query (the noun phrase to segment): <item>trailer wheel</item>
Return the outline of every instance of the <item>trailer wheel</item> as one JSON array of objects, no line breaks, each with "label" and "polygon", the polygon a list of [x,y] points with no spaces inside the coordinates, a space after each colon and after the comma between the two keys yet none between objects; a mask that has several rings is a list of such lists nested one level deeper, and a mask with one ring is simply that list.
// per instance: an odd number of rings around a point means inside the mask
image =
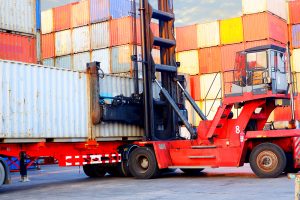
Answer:
[{"label": "trailer wheel", "polygon": [[159,172],[155,155],[153,151],[150,148],[146,147],[141,147],[133,150],[129,157],[129,170],[132,175],[136,178],[141,179],[148,179],[153,178],[157,176]]},{"label": "trailer wheel", "polygon": [[0,186],[4,184],[6,175],[6,171],[1,161],[0,162]]},{"label": "trailer wheel", "polygon": [[84,173],[88,176],[92,178],[101,177],[105,176],[106,172],[106,171],[101,165],[95,164],[94,165],[88,164],[89,165],[84,165],[83,168]]},{"label": "trailer wheel", "polygon": [[275,178],[279,176],[284,170],[286,166],[286,157],[284,151],[277,145],[270,143],[264,143],[259,145],[254,148],[250,155],[250,164],[251,168],[255,174],[259,177],[264,178]]},{"label": "trailer wheel", "polygon": [[188,175],[198,175],[205,169],[203,168],[196,169],[192,169],[190,168],[191,169],[184,168],[179,170],[181,170],[181,171]]}]

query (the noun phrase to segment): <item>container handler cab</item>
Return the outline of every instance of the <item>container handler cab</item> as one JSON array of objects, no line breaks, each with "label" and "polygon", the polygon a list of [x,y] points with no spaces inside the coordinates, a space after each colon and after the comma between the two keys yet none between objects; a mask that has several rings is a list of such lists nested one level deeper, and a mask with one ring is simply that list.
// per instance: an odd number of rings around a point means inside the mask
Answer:
[{"label": "container handler cab", "polygon": [[[172,0],[158,0],[158,10],[153,9],[147,0],[140,0],[142,46],[143,80],[143,92],[139,106],[143,108],[143,112],[138,112],[136,121],[144,118],[145,137],[143,141],[137,141],[121,149],[122,155],[122,161],[134,177],[144,179],[156,177],[160,169],[173,168],[178,168],[187,173],[197,173],[206,168],[231,167],[239,167],[249,162],[252,169],[257,176],[265,178],[276,177],[282,173],[296,170],[300,167],[299,152],[300,132],[296,127],[297,123],[293,114],[290,129],[282,129],[278,130],[271,126],[267,126],[267,121],[272,111],[277,107],[290,105],[294,108],[293,101],[294,94],[293,79],[288,63],[286,48],[271,45],[259,47],[246,50],[237,54],[235,70],[223,73],[223,87],[224,99],[213,120],[208,120],[184,88],[184,77],[177,74],[177,68],[180,64],[175,61],[174,17]],[[202,120],[196,130],[188,123],[187,114],[184,103],[184,98],[189,101]],[[154,37],[150,27],[151,17],[159,21],[160,37]],[[154,63],[151,53],[153,46],[159,47],[161,52],[161,64]],[[154,83],[160,87],[160,99],[153,99],[153,87]],[[187,139],[181,137],[180,132],[183,125],[191,136]],[[115,121],[127,121],[118,117],[117,113],[123,112],[119,110],[115,113]],[[114,110],[102,106],[111,117]],[[239,116],[233,117],[233,109],[239,109]],[[127,111],[133,108],[131,104],[127,109],[123,104],[122,109]],[[161,80],[157,80],[155,74],[161,72]],[[114,120],[103,114],[102,119]]]}]

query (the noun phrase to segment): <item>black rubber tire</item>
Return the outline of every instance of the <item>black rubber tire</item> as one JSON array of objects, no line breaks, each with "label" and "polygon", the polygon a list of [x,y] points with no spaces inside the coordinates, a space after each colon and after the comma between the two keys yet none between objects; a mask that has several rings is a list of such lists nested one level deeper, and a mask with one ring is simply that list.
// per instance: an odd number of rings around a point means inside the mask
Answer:
[{"label": "black rubber tire", "polygon": [[83,168],[84,173],[88,176],[92,178],[104,177],[106,173],[106,171],[103,167],[103,166],[96,164],[93,165],[89,164],[88,165],[84,165]]},{"label": "black rubber tire", "polygon": [[180,169],[181,171],[188,175],[197,175],[201,174],[201,173],[204,169],[205,168],[193,169],[188,169],[184,168],[186,169]]},{"label": "black rubber tire", "polygon": [[261,178],[275,178],[282,174],[285,169],[287,160],[284,152],[278,145],[270,143],[262,143],[254,148],[250,155],[250,159],[249,160],[251,168],[256,175]]},{"label": "black rubber tire", "polygon": [[0,162],[0,186],[4,184],[6,175],[6,171],[1,161]]},{"label": "black rubber tire", "polygon": [[149,179],[154,178],[159,174],[159,170],[157,164],[156,158],[154,153],[153,150],[147,147],[140,147],[135,149],[131,152],[131,153],[129,157],[129,170],[130,172],[135,178],[140,179]]},{"label": "black rubber tire", "polygon": [[284,172],[287,173],[298,173],[296,172],[300,171],[299,169],[295,168],[294,169],[294,165],[293,154],[292,153],[288,153],[286,154],[287,162]]}]

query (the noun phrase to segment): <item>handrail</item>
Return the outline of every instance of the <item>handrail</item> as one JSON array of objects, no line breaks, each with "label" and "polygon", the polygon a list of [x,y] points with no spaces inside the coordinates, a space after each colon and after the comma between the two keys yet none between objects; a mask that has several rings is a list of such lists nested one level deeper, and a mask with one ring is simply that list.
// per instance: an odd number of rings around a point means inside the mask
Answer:
[{"label": "handrail", "polygon": [[[217,99],[218,98],[215,98],[211,107],[210,108],[210,109],[207,115],[206,116],[208,117],[210,113],[211,112],[214,105]],[[217,97],[221,91],[221,88],[220,88],[217,94]],[[206,107],[206,100],[205,102],[205,109]],[[206,112],[206,109],[205,110]]]},{"label": "handrail", "polygon": [[217,77],[220,73],[219,71],[218,74],[217,72],[213,80],[207,93],[204,99],[205,101],[207,99],[207,95],[208,96],[211,89]]}]

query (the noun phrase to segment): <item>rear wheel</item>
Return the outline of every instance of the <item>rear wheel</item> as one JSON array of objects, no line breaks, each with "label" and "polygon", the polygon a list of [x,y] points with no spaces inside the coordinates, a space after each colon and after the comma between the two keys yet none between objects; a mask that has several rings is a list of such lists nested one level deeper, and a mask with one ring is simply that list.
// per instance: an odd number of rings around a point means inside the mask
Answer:
[{"label": "rear wheel", "polygon": [[4,184],[6,175],[6,171],[1,161],[0,162],[0,186]]},{"label": "rear wheel", "polygon": [[141,179],[148,179],[153,178],[157,176],[159,172],[155,155],[152,149],[151,149],[147,147],[141,147],[133,150],[129,157],[129,170],[132,175],[136,178]]},{"label": "rear wheel", "polygon": [[92,178],[101,177],[105,176],[106,172],[105,168],[102,166],[98,164],[93,164],[95,165],[87,164],[89,165],[84,165],[83,168],[84,173],[88,176]]},{"label": "rear wheel", "polygon": [[191,175],[197,175],[201,174],[201,173],[204,169],[205,168],[201,168],[197,169],[179,169],[182,171],[186,174]]},{"label": "rear wheel", "polygon": [[275,178],[279,176],[284,170],[286,166],[286,157],[284,151],[277,145],[270,143],[264,143],[259,145],[254,148],[250,155],[250,164],[251,168],[255,174],[259,177],[264,178]]}]

